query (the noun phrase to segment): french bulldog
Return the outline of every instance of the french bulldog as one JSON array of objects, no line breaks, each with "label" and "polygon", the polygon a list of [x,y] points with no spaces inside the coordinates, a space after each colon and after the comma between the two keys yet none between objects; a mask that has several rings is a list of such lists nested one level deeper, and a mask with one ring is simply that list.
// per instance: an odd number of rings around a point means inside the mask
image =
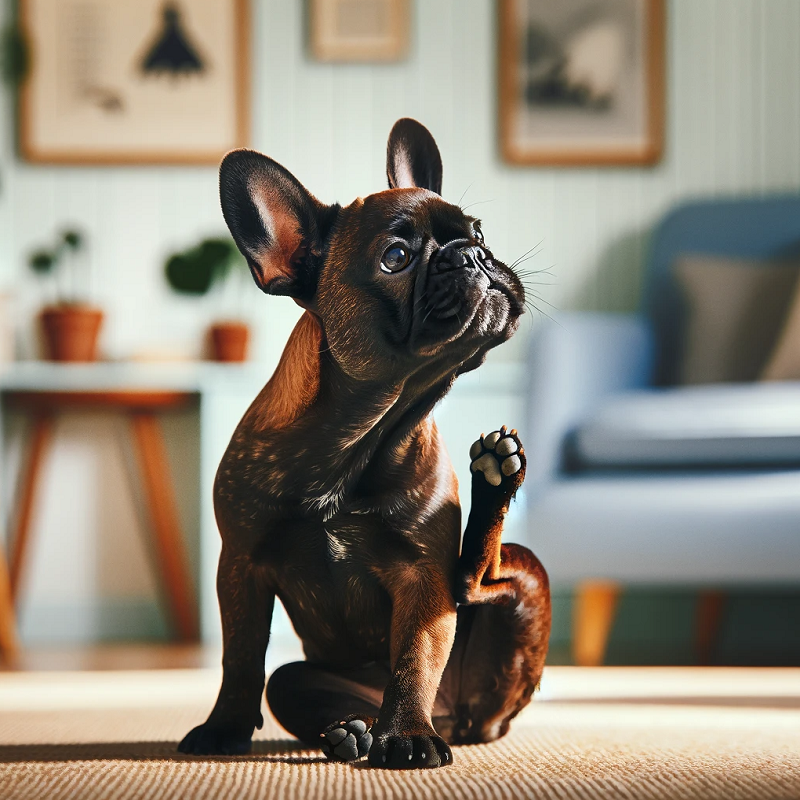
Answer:
[{"label": "french bulldog", "polygon": [[460,374],[478,368],[489,350],[511,337],[525,308],[523,286],[516,274],[493,255],[477,220],[441,197],[442,163],[434,137],[416,120],[400,119],[390,133],[387,155],[388,188],[343,206],[322,204],[285,168],[260,153],[239,149],[226,155],[219,172],[223,215],[258,287],[268,294],[289,296],[304,309],[274,373],[239,423],[218,469],[214,490],[215,513],[222,540],[217,586],[223,629],[223,677],[218,699],[206,722],[187,733],[178,750],[194,755],[248,753],[254,729],[263,724],[259,703],[265,686],[265,659],[275,598],[280,598],[304,647],[306,661],[282,666],[271,676],[266,693],[271,712],[287,731],[336,760],[350,761],[367,755],[371,766],[387,768],[437,767],[452,763],[451,744],[489,742],[507,733],[510,720],[529,702],[542,674],[551,629],[548,575],[534,554],[518,544],[501,544],[503,518],[525,475],[525,454],[516,431],[504,427],[478,439],[471,448],[472,504],[462,541],[456,476],[430,412]]}]

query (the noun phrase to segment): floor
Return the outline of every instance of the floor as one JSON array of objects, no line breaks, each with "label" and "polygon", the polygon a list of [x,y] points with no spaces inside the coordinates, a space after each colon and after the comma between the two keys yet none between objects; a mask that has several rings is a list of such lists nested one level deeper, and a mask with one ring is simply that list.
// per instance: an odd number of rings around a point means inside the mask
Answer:
[{"label": "floor", "polygon": [[221,651],[195,644],[190,645],[172,644],[114,644],[83,646],[56,646],[23,648],[17,660],[12,664],[6,663],[0,664],[0,668],[6,671],[73,671],[96,670],[153,670],[207,668],[216,667],[221,661]]},{"label": "floor", "polygon": [[[538,701],[642,704],[674,704],[800,709],[800,668],[605,667],[596,669],[557,666],[548,668],[537,696]],[[207,675],[220,674],[221,650],[196,644],[120,644],[32,647],[23,649],[15,664],[0,663],[0,673],[77,672],[198,670]],[[277,666],[303,657],[296,641],[271,642],[266,665],[268,674]]]},{"label": "floor", "polygon": [[708,800],[800,797],[800,669],[598,668],[548,667],[537,700],[515,720],[510,734],[494,744],[455,748],[453,765],[445,769],[392,773],[329,763],[317,751],[303,750],[267,716],[249,757],[200,758],[177,755],[175,748],[180,736],[207,716],[219,684],[218,654],[186,647],[102,647],[87,651],[29,650],[23,663],[40,671],[7,671],[0,675],[0,796],[5,800],[106,800],[110,798],[249,798],[265,800],[374,798],[428,800],[449,798],[595,800],[621,797],[666,800],[685,798]]}]

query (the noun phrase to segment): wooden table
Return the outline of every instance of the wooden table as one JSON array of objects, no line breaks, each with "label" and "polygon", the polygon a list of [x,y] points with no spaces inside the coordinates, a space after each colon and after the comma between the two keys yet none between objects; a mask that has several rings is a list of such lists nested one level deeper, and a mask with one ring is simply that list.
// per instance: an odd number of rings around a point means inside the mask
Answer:
[{"label": "wooden table", "polygon": [[23,468],[14,510],[8,569],[0,569],[4,592],[0,592],[0,647],[12,656],[18,648],[13,609],[17,601],[30,542],[30,525],[43,465],[52,441],[55,420],[59,413],[77,410],[117,411],[128,417],[136,447],[141,478],[156,551],[162,587],[176,637],[184,642],[198,639],[197,604],[176,504],[173,484],[157,414],[166,411],[186,408],[197,404],[198,395],[192,392],[157,389],[39,390],[8,390],[3,393],[8,405],[31,415],[33,423],[27,457]]},{"label": "wooden table", "polygon": [[[113,362],[74,364],[33,361],[0,365],[0,417],[4,408],[20,407],[31,416],[33,427],[17,493],[10,509],[4,509],[0,518],[8,524],[9,559],[7,565],[0,546],[0,654],[16,651],[12,582],[17,590],[24,580],[27,531],[35,501],[37,484],[52,436],[54,418],[65,411],[114,409],[128,418],[137,454],[138,474],[154,540],[159,550],[159,571],[165,599],[175,633],[181,639],[198,637],[212,647],[222,640],[215,586],[220,544],[213,508],[213,484],[217,467],[239,419],[267,380],[274,364],[221,364],[210,362],[157,363]],[[197,505],[199,529],[188,531],[188,540],[199,547],[197,598],[188,569],[157,415],[188,405],[199,410],[200,492],[190,500]],[[6,444],[0,434],[0,461]]]}]

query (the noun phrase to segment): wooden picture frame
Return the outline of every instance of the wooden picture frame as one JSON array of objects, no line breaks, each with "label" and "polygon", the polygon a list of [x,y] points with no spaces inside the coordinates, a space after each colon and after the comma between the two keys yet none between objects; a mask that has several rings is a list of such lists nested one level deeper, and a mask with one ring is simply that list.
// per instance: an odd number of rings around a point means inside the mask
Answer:
[{"label": "wooden picture frame", "polygon": [[500,148],[503,158],[511,164],[553,166],[640,165],[655,164],[663,152],[665,60],[665,0],[516,0],[499,0],[498,48]]},{"label": "wooden picture frame", "polygon": [[19,148],[24,159],[37,163],[99,165],[155,164],[216,165],[227,150],[248,145],[250,124],[249,0],[82,0],[81,4],[62,0],[19,0],[20,24],[31,55],[31,67],[20,90]]},{"label": "wooden picture frame", "polygon": [[316,60],[332,62],[388,62],[400,60],[406,56],[409,48],[411,11],[410,0],[309,0],[309,17],[310,50]]}]

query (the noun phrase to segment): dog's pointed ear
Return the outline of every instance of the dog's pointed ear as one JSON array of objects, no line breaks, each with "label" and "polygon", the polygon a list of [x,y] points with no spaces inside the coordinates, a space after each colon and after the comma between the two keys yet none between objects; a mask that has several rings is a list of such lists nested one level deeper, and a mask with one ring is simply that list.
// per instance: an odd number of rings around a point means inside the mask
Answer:
[{"label": "dog's pointed ear", "polygon": [[316,290],[318,260],[323,236],[321,225],[329,208],[314,198],[290,172],[270,158],[251,150],[236,150],[225,155],[220,168],[220,197],[224,218],[239,249],[245,257],[256,284],[265,293],[290,296],[306,307]]},{"label": "dog's pointed ear", "polygon": [[442,163],[440,153],[432,135],[425,127],[415,120],[408,118],[397,120],[390,133],[387,148],[387,175],[390,188],[426,188],[440,195],[442,186]]}]

